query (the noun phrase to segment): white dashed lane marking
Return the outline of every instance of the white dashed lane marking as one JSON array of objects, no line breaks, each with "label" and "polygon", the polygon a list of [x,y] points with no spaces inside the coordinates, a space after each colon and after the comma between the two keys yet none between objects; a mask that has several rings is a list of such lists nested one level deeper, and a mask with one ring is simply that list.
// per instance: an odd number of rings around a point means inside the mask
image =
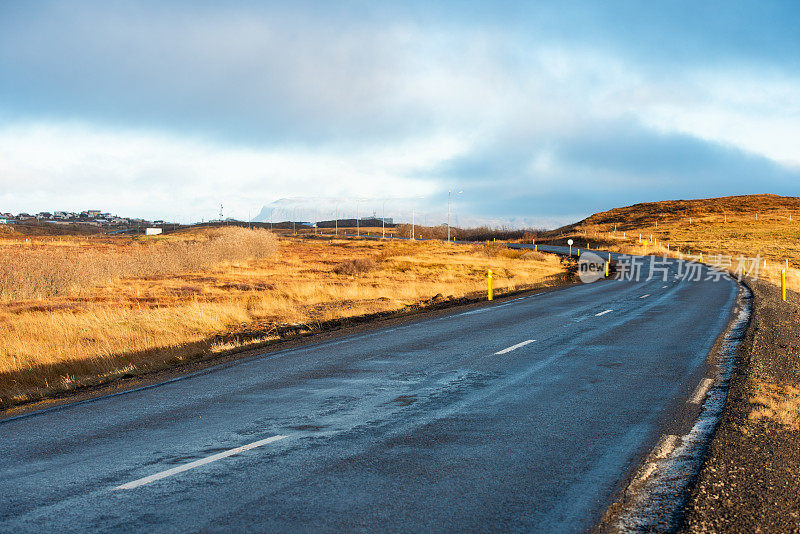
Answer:
[{"label": "white dashed lane marking", "polygon": [[258,447],[284,439],[289,436],[281,435],[277,435],[271,437],[238,447],[198,460],[194,461],[129,482],[116,487],[115,490],[121,490],[134,489],[152,482],[211,463]]},{"label": "white dashed lane marking", "polygon": [[713,383],[713,379],[709,378],[704,378],[698,385],[688,402],[692,404],[701,404],[705,398],[706,394]]},{"label": "white dashed lane marking", "polygon": [[533,340],[528,340],[517,344],[506,348],[499,351],[494,354],[496,355],[502,355],[522,347],[534,342],[536,341],[532,339]]}]

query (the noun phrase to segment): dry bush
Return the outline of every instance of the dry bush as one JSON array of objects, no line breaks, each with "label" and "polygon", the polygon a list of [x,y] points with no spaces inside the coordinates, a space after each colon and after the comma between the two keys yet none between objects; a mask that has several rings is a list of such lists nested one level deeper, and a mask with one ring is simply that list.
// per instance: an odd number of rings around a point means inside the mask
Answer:
[{"label": "dry bush", "polygon": [[[517,230],[505,228],[491,228],[484,226],[475,228],[465,228],[451,227],[450,235],[452,239],[463,241],[488,241],[493,239],[510,240],[517,240],[521,239],[529,241],[538,237],[544,231],[535,229],[521,229]],[[447,225],[431,226],[414,225],[414,236],[419,239],[436,239],[447,240]],[[405,224],[399,224],[395,227],[397,236],[411,238],[411,225]]]},{"label": "dry bush", "polygon": [[504,258],[517,259],[526,257],[526,251],[521,249],[511,249],[504,243],[490,242],[478,247],[488,258]]},{"label": "dry bush", "polygon": [[522,257],[525,259],[535,261],[543,261],[541,262],[547,261],[550,256],[553,256],[542,252],[527,250],[525,250]]},{"label": "dry bush", "polygon": [[200,270],[225,261],[239,261],[272,256],[277,250],[277,240],[272,233],[262,230],[251,230],[235,227],[217,229],[193,236],[189,239],[175,237],[135,241],[119,250],[106,251],[85,247],[29,248],[21,244],[11,253],[5,253],[0,256],[0,300],[12,300],[50,297],[66,294],[113,279],[148,276]]},{"label": "dry bush", "polygon": [[333,267],[332,272],[342,275],[354,276],[354,275],[368,272],[376,268],[376,262],[371,258],[359,258],[349,260],[339,263]]}]

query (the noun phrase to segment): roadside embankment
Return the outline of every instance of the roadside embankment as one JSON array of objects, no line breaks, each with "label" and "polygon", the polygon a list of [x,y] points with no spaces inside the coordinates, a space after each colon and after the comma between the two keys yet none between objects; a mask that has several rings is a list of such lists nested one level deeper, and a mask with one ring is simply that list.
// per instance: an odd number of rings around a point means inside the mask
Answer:
[{"label": "roadside embankment", "polygon": [[763,281],[748,282],[754,293],[753,310],[749,329],[739,348],[726,406],[687,506],[682,531],[689,532],[800,532],[800,397],[800,295],[790,291],[786,302],[780,301],[780,288]]}]

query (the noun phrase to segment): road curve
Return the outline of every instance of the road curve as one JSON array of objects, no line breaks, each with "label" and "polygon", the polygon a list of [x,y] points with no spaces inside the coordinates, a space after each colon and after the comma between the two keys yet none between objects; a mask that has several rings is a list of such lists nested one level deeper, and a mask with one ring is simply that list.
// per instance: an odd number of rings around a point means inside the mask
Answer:
[{"label": "road curve", "polygon": [[620,484],[704,377],[705,358],[728,321],[738,288],[734,282],[675,279],[678,261],[671,260],[668,280],[603,281],[408,321],[275,352],[152,387],[0,421],[0,531],[342,531],[463,531],[584,531],[594,526]]}]

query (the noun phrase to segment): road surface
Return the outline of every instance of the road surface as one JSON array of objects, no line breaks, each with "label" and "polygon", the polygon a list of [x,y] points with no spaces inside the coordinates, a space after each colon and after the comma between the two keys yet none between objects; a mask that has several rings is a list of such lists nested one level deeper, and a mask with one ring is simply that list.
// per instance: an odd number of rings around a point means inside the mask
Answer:
[{"label": "road surface", "polygon": [[584,531],[596,524],[615,491],[684,406],[708,373],[704,359],[728,321],[738,288],[732,281],[691,281],[674,278],[677,262],[671,262],[668,280],[604,281],[407,320],[259,356],[152,387],[0,421],[0,532],[177,531]]}]

